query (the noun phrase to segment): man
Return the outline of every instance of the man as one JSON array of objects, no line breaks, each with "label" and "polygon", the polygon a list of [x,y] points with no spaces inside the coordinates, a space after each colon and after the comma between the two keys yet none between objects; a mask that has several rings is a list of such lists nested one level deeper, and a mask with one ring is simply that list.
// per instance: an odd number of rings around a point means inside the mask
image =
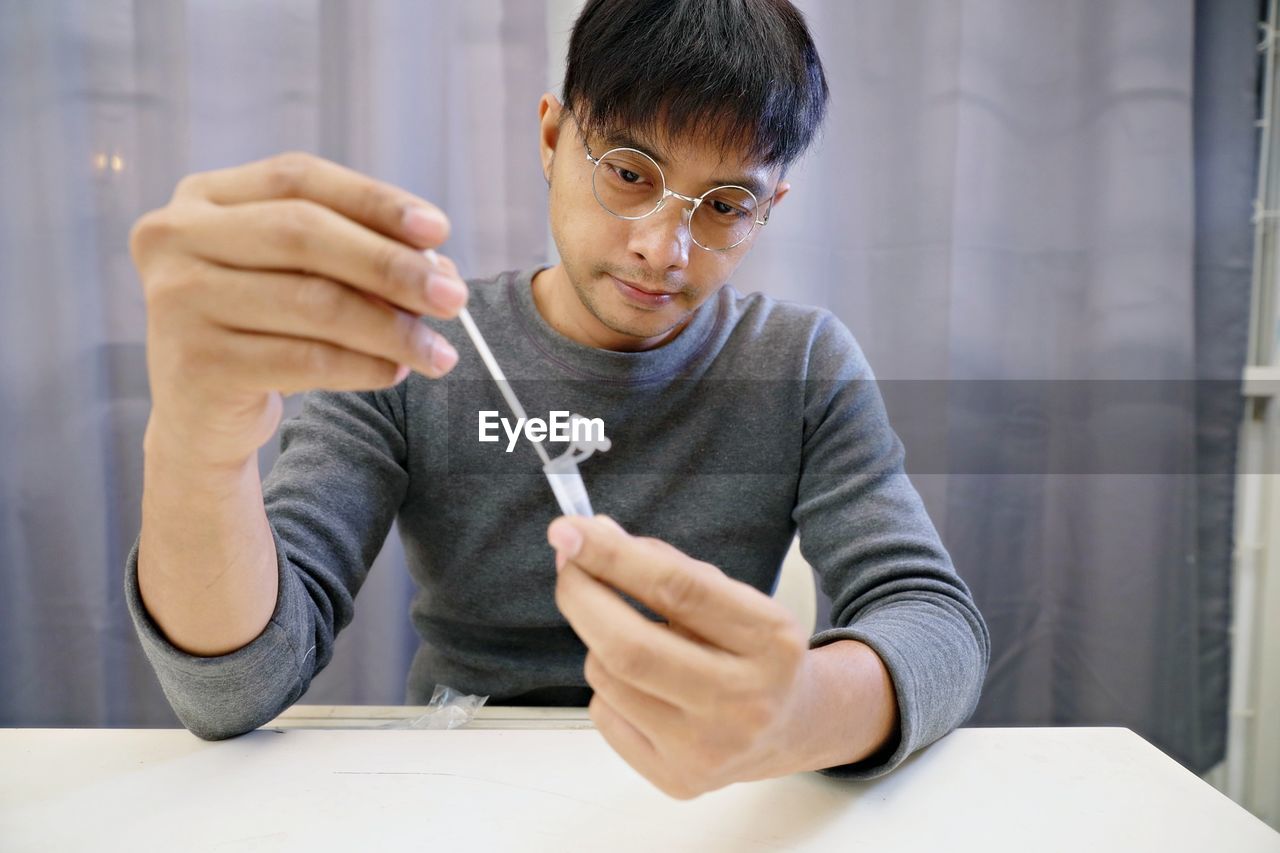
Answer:
[{"label": "man", "polygon": [[[408,702],[424,703],[438,683],[503,704],[587,705],[599,732],[631,765],[671,796],[686,798],[733,783],[813,769],[854,780],[883,774],[963,721],[974,711],[990,654],[986,627],[903,471],[903,448],[888,425],[870,368],[848,330],[827,311],[741,294],[726,283],[788,193],[785,170],[809,144],[824,115],[828,87],[803,17],[785,0],[591,0],[573,28],[563,98],[541,98],[539,140],[560,264],[463,283],[450,260],[430,250],[448,237],[448,221],[427,202],[316,158],[295,154],[183,179],[169,205],[140,219],[130,244],[146,290],[153,411],[147,429],[142,533],[126,568],[126,592],[143,645],[180,720],[201,738],[227,738],[261,725],[301,697],[352,616],[354,597],[395,518],[419,590],[411,612],[422,642],[408,678]],[[465,303],[531,414],[568,410],[602,420],[613,446],[581,469],[598,516],[560,518],[532,447],[480,441],[480,411],[508,412],[474,349],[462,347],[454,318]],[[769,594],[795,529],[833,601],[833,629],[811,637]],[[255,455],[279,424],[282,394],[312,389],[301,416],[283,425],[281,458],[262,484]]]}]

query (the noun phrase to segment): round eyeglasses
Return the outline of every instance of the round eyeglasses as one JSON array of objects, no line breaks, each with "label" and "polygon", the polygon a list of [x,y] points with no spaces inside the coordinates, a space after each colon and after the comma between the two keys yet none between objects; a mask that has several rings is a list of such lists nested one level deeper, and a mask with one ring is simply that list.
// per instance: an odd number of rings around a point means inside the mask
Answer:
[{"label": "round eyeglasses", "polygon": [[758,227],[768,224],[769,210],[760,218],[760,206],[754,194],[744,187],[729,185],[712,188],[699,197],[691,197],[675,192],[666,186],[664,172],[650,156],[634,148],[613,148],[597,158],[593,156],[589,146],[585,146],[587,160],[594,164],[592,179],[593,193],[601,206],[613,216],[626,220],[643,219],[660,210],[672,196],[692,206],[683,210],[683,219],[695,244],[708,251],[726,251],[742,244]]}]

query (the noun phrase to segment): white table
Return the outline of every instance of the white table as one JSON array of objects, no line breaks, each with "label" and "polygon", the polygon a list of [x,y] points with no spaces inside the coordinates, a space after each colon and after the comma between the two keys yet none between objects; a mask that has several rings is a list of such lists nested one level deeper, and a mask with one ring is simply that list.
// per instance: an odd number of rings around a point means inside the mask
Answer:
[{"label": "white table", "polygon": [[0,729],[0,850],[332,850],[431,849],[462,853],[495,850],[732,851],[822,850],[917,851],[1280,851],[1280,835],[1126,728],[959,729],[873,783],[848,783],[811,773],[762,782],[740,784],[685,802],[670,800],[627,766],[593,729],[581,709],[484,708],[469,726],[451,731],[371,729],[402,724],[423,710],[300,707],[254,733],[227,741],[204,743],[184,730]]}]

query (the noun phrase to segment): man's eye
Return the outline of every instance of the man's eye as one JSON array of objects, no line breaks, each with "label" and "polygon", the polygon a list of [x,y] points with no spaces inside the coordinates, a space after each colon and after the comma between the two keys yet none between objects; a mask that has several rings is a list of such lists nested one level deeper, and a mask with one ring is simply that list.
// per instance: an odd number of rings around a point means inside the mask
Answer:
[{"label": "man's eye", "polygon": [[712,200],[712,206],[716,213],[723,216],[746,216],[745,211],[738,207],[727,203],[721,200]]},{"label": "man's eye", "polygon": [[634,172],[624,169],[618,169],[617,172],[624,181],[628,183],[635,183],[641,180],[641,176]]}]

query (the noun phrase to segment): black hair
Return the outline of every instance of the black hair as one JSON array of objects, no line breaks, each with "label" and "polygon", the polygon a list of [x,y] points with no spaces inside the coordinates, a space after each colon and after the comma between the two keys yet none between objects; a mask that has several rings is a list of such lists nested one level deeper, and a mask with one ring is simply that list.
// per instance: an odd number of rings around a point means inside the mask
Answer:
[{"label": "black hair", "polygon": [[809,146],[825,115],[828,89],[821,62],[801,12],[786,0],[588,0],[577,19],[570,38],[562,101],[587,132],[610,133],[621,129],[638,138],[676,142],[696,135],[723,149],[741,151],[749,161],[786,168]]}]

